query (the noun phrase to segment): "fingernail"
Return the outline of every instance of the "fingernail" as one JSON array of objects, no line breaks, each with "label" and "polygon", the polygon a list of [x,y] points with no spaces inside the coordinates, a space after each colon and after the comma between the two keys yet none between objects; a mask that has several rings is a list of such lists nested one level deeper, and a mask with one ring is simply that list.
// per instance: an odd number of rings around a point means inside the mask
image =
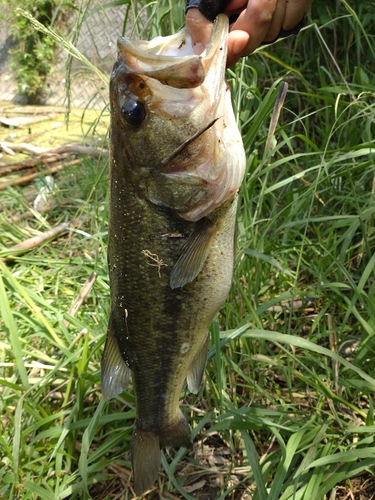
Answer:
[{"label": "fingernail", "polygon": [[240,32],[236,33],[234,37],[232,35],[236,32],[231,32],[230,35],[235,39],[231,42],[232,48],[232,52],[237,55],[242,53],[244,50],[250,39],[250,35],[244,32]]}]

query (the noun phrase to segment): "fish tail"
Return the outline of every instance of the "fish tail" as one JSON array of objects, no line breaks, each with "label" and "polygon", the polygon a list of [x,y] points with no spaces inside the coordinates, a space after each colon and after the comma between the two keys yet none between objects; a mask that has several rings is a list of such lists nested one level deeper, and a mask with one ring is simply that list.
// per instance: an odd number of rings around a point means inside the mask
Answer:
[{"label": "fish tail", "polygon": [[141,495],[152,487],[157,477],[161,462],[160,441],[158,434],[148,431],[139,430],[135,424],[132,443],[132,463],[134,482],[134,489],[137,496]]},{"label": "fish tail", "polygon": [[161,453],[160,448],[165,447],[181,447],[190,448],[192,445],[191,432],[188,424],[182,413],[180,413],[179,419],[172,424],[167,426],[159,433],[141,430],[137,426],[137,421],[135,424],[132,445],[132,462],[134,482],[134,489],[138,497],[151,488],[156,480],[161,463]]},{"label": "fish tail", "polygon": [[160,438],[161,447],[173,447],[177,448],[179,447],[192,448],[192,441],[190,427],[181,411],[178,420],[165,427],[159,434]]}]

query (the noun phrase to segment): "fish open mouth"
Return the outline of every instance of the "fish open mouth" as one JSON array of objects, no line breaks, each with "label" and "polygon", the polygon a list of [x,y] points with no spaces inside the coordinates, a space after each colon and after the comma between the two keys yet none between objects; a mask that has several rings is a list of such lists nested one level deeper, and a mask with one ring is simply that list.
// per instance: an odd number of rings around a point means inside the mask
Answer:
[{"label": "fish open mouth", "polygon": [[195,54],[191,37],[186,27],[176,34],[166,37],[158,37],[150,41],[133,41],[125,38],[119,37],[117,42],[119,54],[128,68],[129,72],[148,77],[158,80],[162,84],[177,88],[193,88],[202,84],[210,71],[215,73],[214,81],[221,81],[225,71],[227,48],[226,40],[228,29],[228,17],[220,14],[213,25],[212,35],[206,47],[200,56]]}]

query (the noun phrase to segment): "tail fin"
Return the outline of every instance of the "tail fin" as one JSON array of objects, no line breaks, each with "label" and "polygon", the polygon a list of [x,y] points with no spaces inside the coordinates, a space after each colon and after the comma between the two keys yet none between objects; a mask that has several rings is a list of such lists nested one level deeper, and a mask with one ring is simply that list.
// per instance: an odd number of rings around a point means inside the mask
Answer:
[{"label": "tail fin", "polygon": [[178,421],[166,427],[158,434],[154,432],[144,431],[137,428],[137,420],[134,429],[132,445],[132,462],[134,482],[134,489],[137,495],[139,496],[152,487],[157,477],[161,462],[161,455],[160,448],[169,446],[190,448],[192,444],[190,428],[182,412]]},{"label": "tail fin", "polygon": [[177,448],[180,447],[191,448],[192,444],[191,433],[190,428],[184,416],[180,410],[180,415],[178,420],[162,429],[160,433],[160,439],[161,447],[173,447]]},{"label": "tail fin", "polygon": [[158,435],[152,432],[139,430],[135,425],[133,436],[132,449],[132,462],[134,481],[134,489],[138,497],[139,496],[152,487],[157,477],[161,462],[161,457],[159,437]]}]

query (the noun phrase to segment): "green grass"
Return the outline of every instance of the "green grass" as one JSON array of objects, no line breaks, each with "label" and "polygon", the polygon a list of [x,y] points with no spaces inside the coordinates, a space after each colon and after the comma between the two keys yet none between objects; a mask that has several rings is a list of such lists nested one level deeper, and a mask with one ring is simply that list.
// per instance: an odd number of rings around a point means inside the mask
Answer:
[{"label": "green grass", "polygon": [[[245,179],[241,190],[238,223],[238,249],[233,286],[227,301],[211,328],[212,341],[205,379],[198,396],[185,393],[182,406],[192,428],[196,444],[195,453],[172,449],[163,454],[163,471],[150,498],[202,498],[204,492],[217,499],[285,500],[343,498],[350,494],[370,498],[374,491],[375,445],[374,441],[375,339],[374,221],[375,203],[375,106],[374,41],[375,15],[370,4],[357,1],[352,3],[315,1],[310,26],[295,38],[264,47],[229,71],[234,107],[241,128],[248,159]],[[11,188],[1,193],[0,240],[4,249],[61,222],[71,221],[72,231],[38,248],[0,264],[0,406],[2,416],[0,438],[0,499],[132,498],[129,450],[135,411],[132,389],[107,403],[100,396],[100,362],[109,311],[109,291],[106,261],[107,203],[107,162],[83,158],[81,164],[59,175],[54,207],[41,217],[31,217],[14,225],[10,217],[27,210],[33,201],[28,189]],[[183,22],[182,8],[166,0],[146,7],[148,24],[136,23],[135,34],[149,37],[177,30]],[[288,83],[289,89],[270,151],[264,151],[271,117],[281,79]],[[94,287],[74,318],[67,311],[92,271],[98,274]]]}]

